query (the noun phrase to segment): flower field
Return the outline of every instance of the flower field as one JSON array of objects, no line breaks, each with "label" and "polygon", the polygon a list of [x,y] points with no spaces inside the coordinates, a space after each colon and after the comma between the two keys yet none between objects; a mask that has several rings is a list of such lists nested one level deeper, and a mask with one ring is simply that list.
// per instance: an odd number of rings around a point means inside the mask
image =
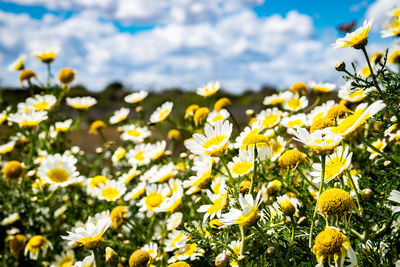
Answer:
[{"label": "flower field", "polygon": [[[195,92],[204,99],[203,104],[194,102],[184,108],[184,115],[178,117],[174,111],[183,105],[172,98],[148,111],[142,105],[151,97],[147,91],[132,92],[123,98],[124,106],[105,117],[97,117],[88,127],[82,122],[98,101],[92,96],[70,96],[70,86],[78,74],[68,67],[57,71],[58,77],[52,77],[52,62],[57,59],[57,51],[48,51],[35,55],[48,69],[48,77],[41,79],[19,58],[9,68],[19,72],[20,83],[31,96],[19,103],[1,108],[0,119],[1,126],[0,233],[1,237],[0,260],[2,266],[169,266],[173,267],[202,266],[392,266],[400,263],[400,155],[400,110],[400,48],[395,48],[368,55],[368,36],[372,21],[366,21],[360,28],[337,40],[333,47],[340,49],[345,47],[363,56],[365,61],[360,65],[339,62],[332,70],[343,74],[343,84],[338,91],[335,84],[299,81],[286,90],[258,100],[262,109],[247,109],[244,124],[232,111],[236,103],[221,95],[220,82],[209,82]],[[91,135],[83,142],[96,143],[95,154],[71,143],[71,136],[78,140],[83,130]],[[399,36],[398,10],[392,15],[398,24],[383,30],[383,36]],[[110,140],[105,133],[108,128],[118,133],[118,141]],[[67,106],[73,111],[67,113],[60,110]],[[333,92],[336,99],[328,99],[326,95]]]}]

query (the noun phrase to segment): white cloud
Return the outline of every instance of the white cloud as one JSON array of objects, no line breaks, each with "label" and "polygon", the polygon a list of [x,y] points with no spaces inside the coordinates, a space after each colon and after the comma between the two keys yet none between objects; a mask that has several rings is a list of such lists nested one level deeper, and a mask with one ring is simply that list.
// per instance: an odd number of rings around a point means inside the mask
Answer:
[{"label": "white cloud", "polygon": [[[193,89],[211,80],[220,80],[225,88],[232,92],[239,92],[248,88],[258,88],[265,83],[283,88],[296,81],[306,81],[311,80],[337,82],[341,75],[333,70],[336,61],[355,58],[358,52],[350,48],[334,50],[330,46],[336,36],[330,36],[324,40],[315,40],[315,30],[312,20],[309,16],[292,11],[283,17],[279,15],[261,18],[249,9],[243,9],[210,22],[188,23],[171,23],[136,33],[120,32],[112,22],[101,20],[96,12],[80,12],[65,20],[53,15],[46,15],[40,20],[34,19],[26,15],[19,15],[0,11],[0,35],[5,37],[0,39],[0,67],[4,70],[21,53],[29,54],[35,50],[57,45],[61,47],[62,51],[54,63],[53,70],[57,72],[64,67],[71,67],[77,71],[77,82],[85,84],[90,90],[100,90],[109,82],[117,80],[135,88],[156,89],[175,86]],[[45,68],[36,58],[30,58],[27,63],[28,67],[36,70],[41,78],[45,78]],[[3,85],[18,85],[17,75],[1,71],[0,76]],[[227,1],[227,10],[236,10],[238,5],[253,4],[257,1],[236,1]],[[195,5],[192,10],[200,13],[204,7]]]},{"label": "white cloud", "polygon": [[372,29],[376,31],[380,31],[382,26],[387,19],[388,21],[388,17],[390,12],[393,8],[400,8],[400,4],[399,0],[377,0],[369,6],[366,12],[366,18],[369,19],[373,18],[374,20],[374,25]]}]

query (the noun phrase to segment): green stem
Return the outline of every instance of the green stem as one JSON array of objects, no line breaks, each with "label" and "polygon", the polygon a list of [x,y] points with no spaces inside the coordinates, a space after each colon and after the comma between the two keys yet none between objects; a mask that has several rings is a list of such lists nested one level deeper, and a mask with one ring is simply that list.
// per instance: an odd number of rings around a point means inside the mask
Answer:
[{"label": "green stem", "polygon": [[253,195],[252,194],[254,190],[254,183],[257,173],[257,159],[256,161],[257,155],[256,150],[254,153],[254,163],[253,174],[251,180],[250,188],[249,190],[249,194]]},{"label": "green stem", "polygon": [[[318,196],[319,198],[323,190],[325,174],[325,169],[326,155],[322,155],[321,158],[321,167],[322,165],[321,174],[321,178]],[[311,249],[312,245],[312,237],[314,226],[314,221],[317,214],[317,206],[316,204],[314,211],[312,219],[312,223],[310,228],[309,239],[309,246]]]},{"label": "green stem", "polygon": [[83,110],[78,110],[79,114],[78,113],[78,117],[73,126],[72,129],[77,130],[81,129],[80,128],[80,123],[82,119],[83,115]]},{"label": "green stem", "polygon": [[302,178],[310,185],[315,189],[318,190],[319,188],[310,180],[309,180],[300,168],[296,168],[296,169]]},{"label": "green stem", "polygon": [[354,191],[356,195],[356,200],[359,212],[362,217],[363,214],[363,209],[360,203],[360,196],[358,191],[355,185],[355,183],[349,170],[347,170],[347,174],[349,178]]},{"label": "green stem", "polygon": [[240,256],[242,256],[244,251],[245,243],[245,239],[244,228],[245,227],[241,226],[240,227],[241,240],[240,253],[239,252]]},{"label": "green stem", "polygon": [[292,217],[292,221],[291,236],[291,241],[294,241],[295,231],[295,223],[293,219],[293,215]]},{"label": "green stem", "polygon": [[226,163],[223,159],[224,158],[220,157],[220,160],[223,165],[225,169],[228,174],[229,181],[231,185],[234,189],[235,197],[238,202],[238,193],[237,188],[235,184],[235,180],[233,178],[229,169],[229,168]]},{"label": "green stem", "polygon": [[97,247],[92,250],[92,251],[94,255],[95,265],[96,267],[100,267],[102,266],[100,262],[100,258],[99,256],[98,249]]},{"label": "green stem", "polygon": [[47,69],[48,75],[47,84],[47,88],[50,88],[52,75],[51,72],[51,64],[49,63],[47,63]]}]

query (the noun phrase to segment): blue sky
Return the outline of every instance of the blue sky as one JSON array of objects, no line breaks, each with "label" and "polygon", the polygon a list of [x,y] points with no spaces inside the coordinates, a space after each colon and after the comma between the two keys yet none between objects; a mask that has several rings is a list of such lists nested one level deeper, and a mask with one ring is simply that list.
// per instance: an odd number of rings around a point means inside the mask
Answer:
[{"label": "blue sky", "polygon": [[32,52],[57,47],[62,48],[53,67],[56,72],[63,67],[71,67],[77,70],[77,83],[82,83],[92,90],[101,90],[107,83],[118,80],[133,89],[158,89],[177,86],[192,89],[212,80],[220,80],[223,86],[232,91],[239,93],[245,89],[257,89],[264,84],[283,88],[298,80],[306,82],[312,80],[340,83],[340,75],[331,70],[337,60],[361,60],[357,52],[350,49],[332,50],[331,45],[340,35],[336,29],[337,25],[354,20],[361,24],[363,20],[374,17],[375,21],[371,36],[369,48],[371,53],[391,46],[394,40],[380,38],[380,26],[385,21],[387,11],[395,5],[397,0],[317,1],[219,0],[212,1],[176,0],[74,0],[65,1],[43,0],[0,0],[0,34],[7,37],[0,40],[0,85],[18,85],[17,74],[8,75],[4,70],[20,54],[27,54],[27,67],[36,70],[39,76],[44,75],[43,66],[32,56]]}]

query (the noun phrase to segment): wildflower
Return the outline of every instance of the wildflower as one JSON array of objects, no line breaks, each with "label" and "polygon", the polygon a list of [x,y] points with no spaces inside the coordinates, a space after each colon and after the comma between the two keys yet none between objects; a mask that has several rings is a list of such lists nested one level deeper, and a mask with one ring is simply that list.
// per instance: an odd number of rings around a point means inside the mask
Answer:
[{"label": "wildflower", "polygon": [[228,98],[224,97],[225,98],[220,98],[214,105],[214,110],[218,112],[223,109],[223,108],[228,106],[232,104],[230,100]]},{"label": "wildflower", "polygon": [[227,121],[220,121],[216,123],[214,128],[206,124],[204,131],[205,135],[200,134],[196,133],[193,136],[194,140],[189,140],[185,145],[192,153],[200,155],[208,155],[214,157],[218,157],[222,155],[225,151],[228,145],[228,141],[232,131],[232,124]]},{"label": "wildflower", "polygon": [[269,109],[261,111],[257,116],[257,121],[260,121],[265,129],[270,129],[274,127],[279,123],[281,119],[282,113],[279,109],[275,108],[271,108],[273,109]]},{"label": "wildflower", "polygon": [[346,100],[350,102],[359,102],[363,100],[367,95],[370,90],[358,89],[360,90],[352,90],[351,88],[351,84],[349,83],[344,84],[346,85],[341,86],[339,92],[338,90],[338,94],[339,98]]},{"label": "wildflower", "polygon": [[194,114],[193,119],[195,126],[197,126],[206,119],[206,118],[209,113],[209,109],[205,107],[201,107],[197,109],[196,110]]},{"label": "wildflower", "polygon": [[252,149],[243,149],[239,150],[239,156],[235,156],[232,160],[232,161],[228,163],[228,168],[229,168],[232,175],[232,177],[237,177],[242,176],[247,174],[253,169],[254,163],[254,150]]},{"label": "wildflower", "polygon": [[355,207],[355,203],[349,194],[345,191],[341,189],[337,188],[326,189],[318,198],[317,201],[317,211],[325,217],[330,216],[336,216],[336,217],[345,215]]},{"label": "wildflower", "polygon": [[355,266],[357,263],[357,258],[350,244],[348,239],[345,235],[335,228],[327,227],[325,230],[319,233],[315,240],[315,243],[312,250],[316,256],[318,263],[323,266],[325,258],[327,258],[329,264],[333,256],[335,263],[338,259],[341,255],[341,262],[340,266],[343,266],[346,257],[349,257],[351,264],[347,266]]},{"label": "wildflower", "polygon": [[26,56],[24,55],[20,55],[19,57],[8,66],[8,70],[11,71],[22,71],[24,68],[24,63]]},{"label": "wildflower", "polygon": [[[267,136],[263,137],[264,135],[261,136],[261,132],[264,128],[261,122],[257,121],[250,126],[252,127],[246,127],[235,140],[234,147],[234,148],[245,149],[252,144],[255,145],[255,144],[254,140],[259,139],[259,140],[264,139],[264,141],[268,141],[269,140]],[[257,136],[260,138],[255,138],[255,136]]]},{"label": "wildflower", "polygon": [[126,120],[127,117],[130,111],[128,108],[122,108],[118,110],[114,112],[114,113],[110,118],[109,122],[111,123],[109,124],[116,124],[121,122],[125,120]]},{"label": "wildflower", "polygon": [[53,264],[49,267],[70,267],[74,265],[75,257],[74,252],[73,250],[69,250],[64,252],[60,255],[56,255],[55,258],[55,260]]},{"label": "wildflower", "polygon": [[294,139],[305,144],[312,149],[315,153],[325,155],[330,154],[333,149],[339,144],[342,139],[340,135],[331,132],[327,130],[317,130],[310,134],[305,128],[298,128],[296,133],[294,133],[296,137]]},{"label": "wildflower", "polygon": [[113,229],[118,229],[124,221],[124,220],[127,216],[127,215],[129,208],[128,206],[117,206],[111,211],[110,215],[111,221],[112,221],[111,226]]},{"label": "wildflower", "polygon": [[11,180],[15,180],[22,176],[24,169],[23,165],[18,161],[9,161],[3,168],[3,173],[5,178]]},{"label": "wildflower", "polygon": [[21,217],[20,217],[19,213],[12,213],[1,221],[1,225],[10,225],[19,220],[20,220]]},{"label": "wildflower", "polygon": [[83,97],[77,97],[73,98],[67,97],[66,100],[67,105],[68,105],[78,110],[86,110],[97,103],[97,101],[95,98],[87,96]]},{"label": "wildflower", "polygon": [[150,256],[152,261],[155,260],[158,254],[158,245],[155,243],[151,242],[148,244],[144,245],[141,249],[146,251],[148,252]]},{"label": "wildflower", "polygon": [[182,204],[183,190],[182,186],[179,184],[175,185],[178,186],[174,190],[171,196],[165,199],[160,205],[158,211],[164,212],[168,212],[172,213],[179,209],[179,208]]},{"label": "wildflower", "polygon": [[400,49],[398,49],[394,51],[389,54],[388,59],[388,63],[395,64],[400,64]]},{"label": "wildflower", "polygon": [[261,193],[259,192],[254,200],[252,194],[240,195],[239,198],[239,202],[241,210],[233,208],[227,213],[222,215],[220,219],[224,226],[227,226],[237,224],[240,226],[249,226],[253,224],[257,221],[259,217],[259,213],[258,208],[262,201]]},{"label": "wildflower", "polygon": [[283,214],[290,217],[293,216],[296,211],[296,209],[295,207],[289,199],[287,195],[283,195],[285,196],[280,196],[277,198],[277,202],[281,211],[283,212]]},{"label": "wildflower", "polygon": [[132,200],[136,200],[140,198],[146,191],[146,183],[144,182],[140,182],[142,183],[137,184],[135,188],[134,188],[124,196],[124,200],[127,201]]},{"label": "wildflower", "polygon": [[378,52],[374,53],[372,56],[371,54],[370,61],[373,65],[377,65],[380,61],[381,63],[381,61],[384,56],[384,54],[380,52]]},{"label": "wildflower", "polygon": [[171,102],[166,102],[163,104],[154,111],[150,117],[150,121],[151,123],[155,123],[163,121],[168,117],[171,112],[173,107],[173,103]]},{"label": "wildflower", "polygon": [[85,248],[92,249],[96,248],[103,240],[103,235],[110,226],[112,222],[110,217],[106,213],[98,215],[98,218],[92,219],[91,217],[86,224],[81,227],[76,228],[71,231],[67,231],[68,236],[61,236],[62,239],[70,241],[68,243],[69,246],[84,246]]},{"label": "wildflower", "polygon": [[176,256],[176,259],[181,260],[185,260],[189,259],[192,261],[196,260],[198,257],[203,256],[203,255],[205,251],[199,247],[196,243],[188,243],[183,247],[181,247]]},{"label": "wildflower", "polygon": [[0,113],[0,126],[8,117],[8,116],[6,112],[7,111],[3,111],[1,112]]},{"label": "wildflower", "polygon": [[141,102],[143,99],[147,97],[148,93],[148,92],[141,90],[142,91],[132,93],[124,97],[124,101],[132,104]]},{"label": "wildflower", "polygon": [[303,109],[308,106],[308,99],[304,96],[300,97],[294,96],[285,101],[283,106],[285,110],[288,110],[294,112]]},{"label": "wildflower", "polygon": [[30,255],[30,259],[36,260],[38,257],[40,251],[42,250],[43,252],[43,256],[45,256],[49,247],[52,248],[52,244],[43,236],[39,235],[34,235],[28,242],[25,247],[25,248],[24,252],[25,256],[29,253]]},{"label": "wildflower", "polygon": [[35,56],[42,62],[48,64],[52,62],[55,58],[58,53],[59,53],[60,49],[59,47],[55,47],[45,51],[38,51],[34,52],[34,56]]},{"label": "wildflower", "polygon": [[46,94],[48,95],[36,95],[32,97],[27,98],[25,102],[24,108],[25,108],[24,112],[26,112],[30,110],[43,111],[47,111],[52,109],[56,103],[57,101],[56,97],[52,95]]},{"label": "wildflower", "polygon": [[213,82],[209,82],[208,84],[197,89],[196,93],[199,95],[206,97],[208,97],[214,95],[221,87],[220,83],[217,81]]},{"label": "wildflower", "polygon": [[340,105],[336,105],[330,108],[327,113],[325,118],[330,119],[339,119],[347,115],[352,113],[353,112],[346,107],[346,106],[339,104]]},{"label": "wildflower", "polygon": [[192,168],[196,173],[196,175],[188,178],[190,179],[183,182],[183,186],[186,188],[190,187],[190,188],[186,193],[186,194],[190,194],[198,192],[198,191],[206,186],[211,179],[212,159],[209,157],[203,157],[196,161],[195,160],[194,167]]},{"label": "wildflower", "polygon": [[218,111],[215,110],[208,114],[207,118],[207,122],[212,125],[214,126],[218,121],[223,121],[228,119],[230,115],[228,111],[225,109],[221,109]]},{"label": "wildflower", "polygon": [[73,183],[81,181],[79,177],[79,173],[76,168],[77,159],[73,156],[65,154],[55,154],[46,156],[41,163],[38,170],[38,176],[46,183],[50,184],[52,189],[55,189],[59,187],[65,187]]},{"label": "wildflower", "polygon": [[[325,165],[325,169],[324,178],[326,183],[334,179],[340,178],[346,170],[350,167],[352,155],[352,152],[349,153],[349,149],[347,146],[345,149],[341,146],[339,146],[332,155],[328,155]],[[312,166],[315,171],[311,172],[310,175],[318,178],[313,182],[320,182],[322,166],[318,163],[314,163]]]},{"label": "wildflower", "polygon": [[9,247],[12,254],[14,258],[18,259],[20,252],[23,250],[27,239],[26,236],[25,236],[21,234],[16,234],[9,239]]},{"label": "wildflower", "polygon": [[332,46],[335,48],[339,48],[346,47],[350,46],[356,49],[360,49],[364,48],[367,44],[368,40],[368,34],[370,30],[373,20],[368,20],[370,21],[364,21],[363,26],[359,28],[355,31],[351,33],[347,33],[345,37],[337,39],[334,45]]},{"label": "wildflower", "polygon": [[60,82],[60,83],[65,84],[69,84],[73,82],[75,77],[75,71],[69,68],[65,68],[60,71],[58,78]]},{"label": "wildflower", "polygon": [[296,94],[305,94],[308,90],[307,86],[304,83],[300,82],[296,82],[291,85],[290,90],[291,91]]},{"label": "wildflower", "polygon": [[328,93],[332,91],[336,88],[336,85],[331,83],[316,83],[315,81],[311,81],[310,80],[309,85],[315,92],[322,93]]},{"label": "wildflower", "polygon": [[154,144],[149,144],[148,149],[149,149],[148,154],[149,158],[153,161],[155,161],[165,154],[166,147],[166,141],[162,140],[164,141],[159,141]]},{"label": "wildflower", "polygon": [[233,240],[229,245],[229,247],[233,250],[235,255],[232,255],[232,252],[230,250],[226,253],[230,256],[231,256],[230,263],[229,261],[230,266],[235,267],[239,267],[237,260],[235,260],[240,254],[241,241]]},{"label": "wildflower", "polygon": [[187,236],[184,232],[176,230],[171,230],[173,231],[168,234],[168,237],[165,243],[165,250],[166,252],[170,252],[174,250],[178,249],[185,246],[186,244]]},{"label": "wildflower", "polygon": [[[395,202],[400,204],[400,191],[396,190],[392,190],[389,197],[388,196],[388,200]],[[396,213],[396,212],[400,212],[400,206],[394,206],[390,209],[392,209],[392,211]]]},{"label": "wildflower", "polygon": [[116,181],[114,180],[108,180],[103,184],[99,184],[99,186],[94,189],[94,195],[95,195],[100,199],[110,201],[115,201],[119,199],[125,194],[126,190],[126,188],[125,183]]},{"label": "wildflower", "polygon": [[48,119],[48,116],[46,111],[37,111],[31,110],[26,113],[19,113],[21,112],[11,114],[8,116],[8,120],[15,123],[18,123],[21,128],[25,128],[29,129],[36,128],[40,122],[41,122]]},{"label": "wildflower", "polygon": [[140,200],[141,201],[136,204],[140,207],[139,211],[144,212],[144,211],[148,211],[148,215],[154,214],[152,213],[161,211],[159,209],[161,205],[165,200],[167,196],[170,192],[169,188],[163,185],[159,185],[151,184],[150,186],[146,186],[146,196]]},{"label": "wildflower", "polygon": [[31,78],[36,77],[36,73],[32,70],[28,69],[25,69],[21,71],[19,75],[19,79],[21,83],[21,85],[24,81],[28,81],[29,84]]},{"label": "wildflower", "polygon": [[330,128],[330,130],[332,133],[341,135],[343,138],[347,136],[354,132],[362,126],[367,120],[386,107],[382,100],[378,100],[370,105],[369,106],[365,103],[358,105],[356,109],[352,114],[345,118],[339,121],[337,126]]},{"label": "wildflower", "polygon": [[[385,148],[387,144],[385,140],[386,139],[379,139],[375,141],[372,144],[370,144],[378,150],[382,152]],[[379,156],[379,153],[369,147],[368,146],[367,151],[370,152],[370,156],[369,159],[374,159]]]},{"label": "wildflower", "polygon": [[135,251],[131,254],[131,255],[129,259],[129,266],[132,267],[144,267],[148,266],[149,262],[151,262],[151,258],[149,252],[145,251],[147,250],[140,249]]},{"label": "wildflower", "polygon": [[89,129],[89,133],[94,134],[98,133],[101,130],[105,128],[106,128],[106,126],[105,122],[104,122],[100,120],[96,120],[92,122]]},{"label": "wildflower", "polygon": [[181,139],[182,136],[180,131],[176,129],[172,129],[170,130],[169,130],[167,135],[168,137],[168,139],[173,140],[177,140]]},{"label": "wildflower", "polygon": [[296,114],[289,117],[282,118],[281,125],[287,128],[288,129],[288,133],[293,133],[293,129],[299,128],[300,127],[304,127],[307,123],[307,118],[305,114],[303,113],[299,113],[301,114]]},{"label": "wildflower", "polygon": [[11,152],[14,148],[15,145],[15,141],[11,141],[5,144],[1,145],[0,146],[0,154],[5,154]]},{"label": "wildflower", "polygon": [[175,229],[180,226],[182,222],[183,214],[180,212],[175,212],[168,218],[167,223],[167,230],[172,231],[174,229]]},{"label": "wildflower", "polygon": [[118,265],[119,258],[120,258],[118,254],[110,247],[106,247],[105,252],[105,261],[111,265],[114,266]]},{"label": "wildflower", "polygon": [[383,30],[381,31],[382,37],[383,38],[397,36],[397,37],[400,36],[400,17],[398,16],[392,16],[383,26]]},{"label": "wildflower", "polygon": [[147,137],[151,136],[151,133],[146,126],[142,127],[138,127],[132,124],[133,125],[126,125],[122,126],[122,130],[123,132],[121,136],[121,139],[125,141],[132,141],[136,143],[142,143]]},{"label": "wildflower", "polygon": [[201,212],[201,213],[205,212],[203,219],[203,223],[205,223],[209,217],[212,220],[215,216],[219,218],[221,217],[221,213],[228,203],[226,194],[222,194],[218,195],[219,194],[213,194],[209,191],[207,191],[207,195],[208,197],[212,202],[212,204],[200,206],[197,212]]},{"label": "wildflower", "polygon": [[278,94],[274,94],[270,96],[266,96],[264,99],[263,104],[265,105],[269,105],[276,106],[281,104],[286,101],[286,100],[292,96],[292,93],[288,91],[283,91],[285,92],[281,92]]},{"label": "wildflower", "polygon": [[279,159],[278,162],[281,168],[284,169],[294,169],[302,162],[306,159],[306,154],[302,153],[295,149],[285,151]]},{"label": "wildflower", "polygon": [[55,125],[55,130],[58,132],[67,132],[70,128],[72,124],[72,119],[68,119],[62,122],[56,122]]},{"label": "wildflower", "polygon": [[194,114],[197,109],[201,107],[200,106],[196,104],[191,104],[193,105],[190,105],[186,108],[185,113],[185,118],[189,118],[193,117]]},{"label": "wildflower", "polygon": [[83,261],[79,261],[75,262],[75,264],[71,267],[96,267],[95,264],[95,258],[93,253],[92,251],[91,255],[85,257]]},{"label": "wildflower", "polygon": [[131,165],[136,165],[140,166],[145,165],[149,163],[151,159],[149,154],[150,152],[150,148],[148,144],[139,144],[134,147],[134,149],[129,150],[126,156],[126,157]]},{"label": "wildflower", "polygon": [[329,109],[335,105],[336,105],[335,101],[331,100],[330,100],[320,106],[315,107],[308,115],[309,126],[310,125],[312,124],[317,120],[325,117]]}]

